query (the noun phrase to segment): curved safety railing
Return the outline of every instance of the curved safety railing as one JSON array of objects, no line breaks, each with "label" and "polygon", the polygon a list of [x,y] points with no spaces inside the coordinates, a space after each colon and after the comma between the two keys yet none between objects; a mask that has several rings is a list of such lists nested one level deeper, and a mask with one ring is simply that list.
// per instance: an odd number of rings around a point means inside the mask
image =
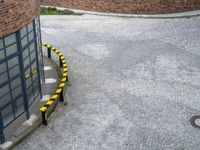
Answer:
[{"label": "curved safety railing", "polygon": [[64,102],[64,97],[63,93],[64,91],[65,83],[68,82],[68,71],[67,64],[65,58],[60,51],[55,48],[49,44],[44,44],[43,42],[42,46],[46,47],[47,49],[48,58],[51,58],[51,51],[55,52],[58,55],[59,59],[60,66],[62,70],[62,75],[60,81],[60,83],[57,89],[54,94],[40,109],[42,115],[42,119],[43,125],[47,126],[48,114],[48,110],[50,107],[51,106],[58,100],[60,100],[60,102]]}]

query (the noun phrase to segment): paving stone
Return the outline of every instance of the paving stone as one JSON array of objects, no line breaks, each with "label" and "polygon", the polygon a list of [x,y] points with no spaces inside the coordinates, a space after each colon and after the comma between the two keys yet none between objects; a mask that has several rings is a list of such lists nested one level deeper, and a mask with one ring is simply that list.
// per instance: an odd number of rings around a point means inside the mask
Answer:
[{"label": "paving stone", "polygon": [[200,17],[185,19],[135,19],[84,15],[82,16],[42,16],[41,18],[43,41],[50,43],[63,52],[69,64],[69,80],[72,84],[67,89],[68,106],[59,107],[50,119],[46,128],[41,127],[14,149],[27,150],[25,149],[40,150],[46,149],[51,150],[73,149],[78,150],[148,150],[160,149],[171,150],[175,149],[200,150],[200,137],[199,130],[190,126],[190,118],[194,115],[199,115],[200,105],[200,43],[199,39],[200,35],[199,29]]}]

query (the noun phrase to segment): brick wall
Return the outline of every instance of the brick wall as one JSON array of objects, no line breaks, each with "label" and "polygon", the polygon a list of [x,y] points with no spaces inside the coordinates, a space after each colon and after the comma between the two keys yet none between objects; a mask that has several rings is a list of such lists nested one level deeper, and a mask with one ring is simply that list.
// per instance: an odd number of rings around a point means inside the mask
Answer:
[{"label": "brick wall", "polygon": [[41,0],[0,0],[0,37],[2,37],[6,35],[8,35],[15,32],[31,22],[39,13],[40,10]]},{"label": "brick wall", "polygon": [[200,0],[43,0],[43,4],[46,5],[53,6],[64,7],[83,10],[88,10],[102,12],[122,13],[135,14],[152,14],[163,13],[161,14],[168,13],[180,12],[184,11],[200,9]]}]

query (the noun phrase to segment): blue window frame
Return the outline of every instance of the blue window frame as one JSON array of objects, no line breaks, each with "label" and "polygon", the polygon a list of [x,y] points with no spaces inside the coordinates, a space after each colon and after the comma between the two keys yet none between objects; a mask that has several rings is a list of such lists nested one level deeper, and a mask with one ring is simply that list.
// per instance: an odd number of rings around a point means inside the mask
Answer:
[{"label": "blue window frame", "polygon": [[7,127],[11,123],[26,111],[28,115],[30,105],[38,98],[38,96],[42,97],[41,85],[41,81],[44,77],[43,68],[42,49],[41,44],[41,38],[39,18],[38,16],[34,21],[19,31],[15,33],[5,37],[0,38],[0,119],[1,117],[0,124],[0,137],[2,137],[3,128]]}]

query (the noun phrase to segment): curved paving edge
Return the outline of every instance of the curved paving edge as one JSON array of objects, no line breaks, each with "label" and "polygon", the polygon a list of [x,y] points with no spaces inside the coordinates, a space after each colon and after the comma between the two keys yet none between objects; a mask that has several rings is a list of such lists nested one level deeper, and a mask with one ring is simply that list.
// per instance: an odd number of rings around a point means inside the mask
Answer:
[{"label": "curved paving edge", "polygon": [[[92,15],[107,16],[118,17],[135,18],[147,18],[154,19],[152,18],[163,19],[182,18],[187,18],[200,16],[200,10],[191,11],[178,13],[166,14],[159,14],[153,15],[155,14],[150,15],[142,14],[123,14],[109,13],[95,12],[91,11],[87,11],[75,9],[66,8],[62,7],[55,7],[53,8],[57,8],[59,10],[64,10],[66,9],[71,10],[76,13],[88,14]],[[54,6],[46,6],[42,5],[42,7],[52,7]]]}]

